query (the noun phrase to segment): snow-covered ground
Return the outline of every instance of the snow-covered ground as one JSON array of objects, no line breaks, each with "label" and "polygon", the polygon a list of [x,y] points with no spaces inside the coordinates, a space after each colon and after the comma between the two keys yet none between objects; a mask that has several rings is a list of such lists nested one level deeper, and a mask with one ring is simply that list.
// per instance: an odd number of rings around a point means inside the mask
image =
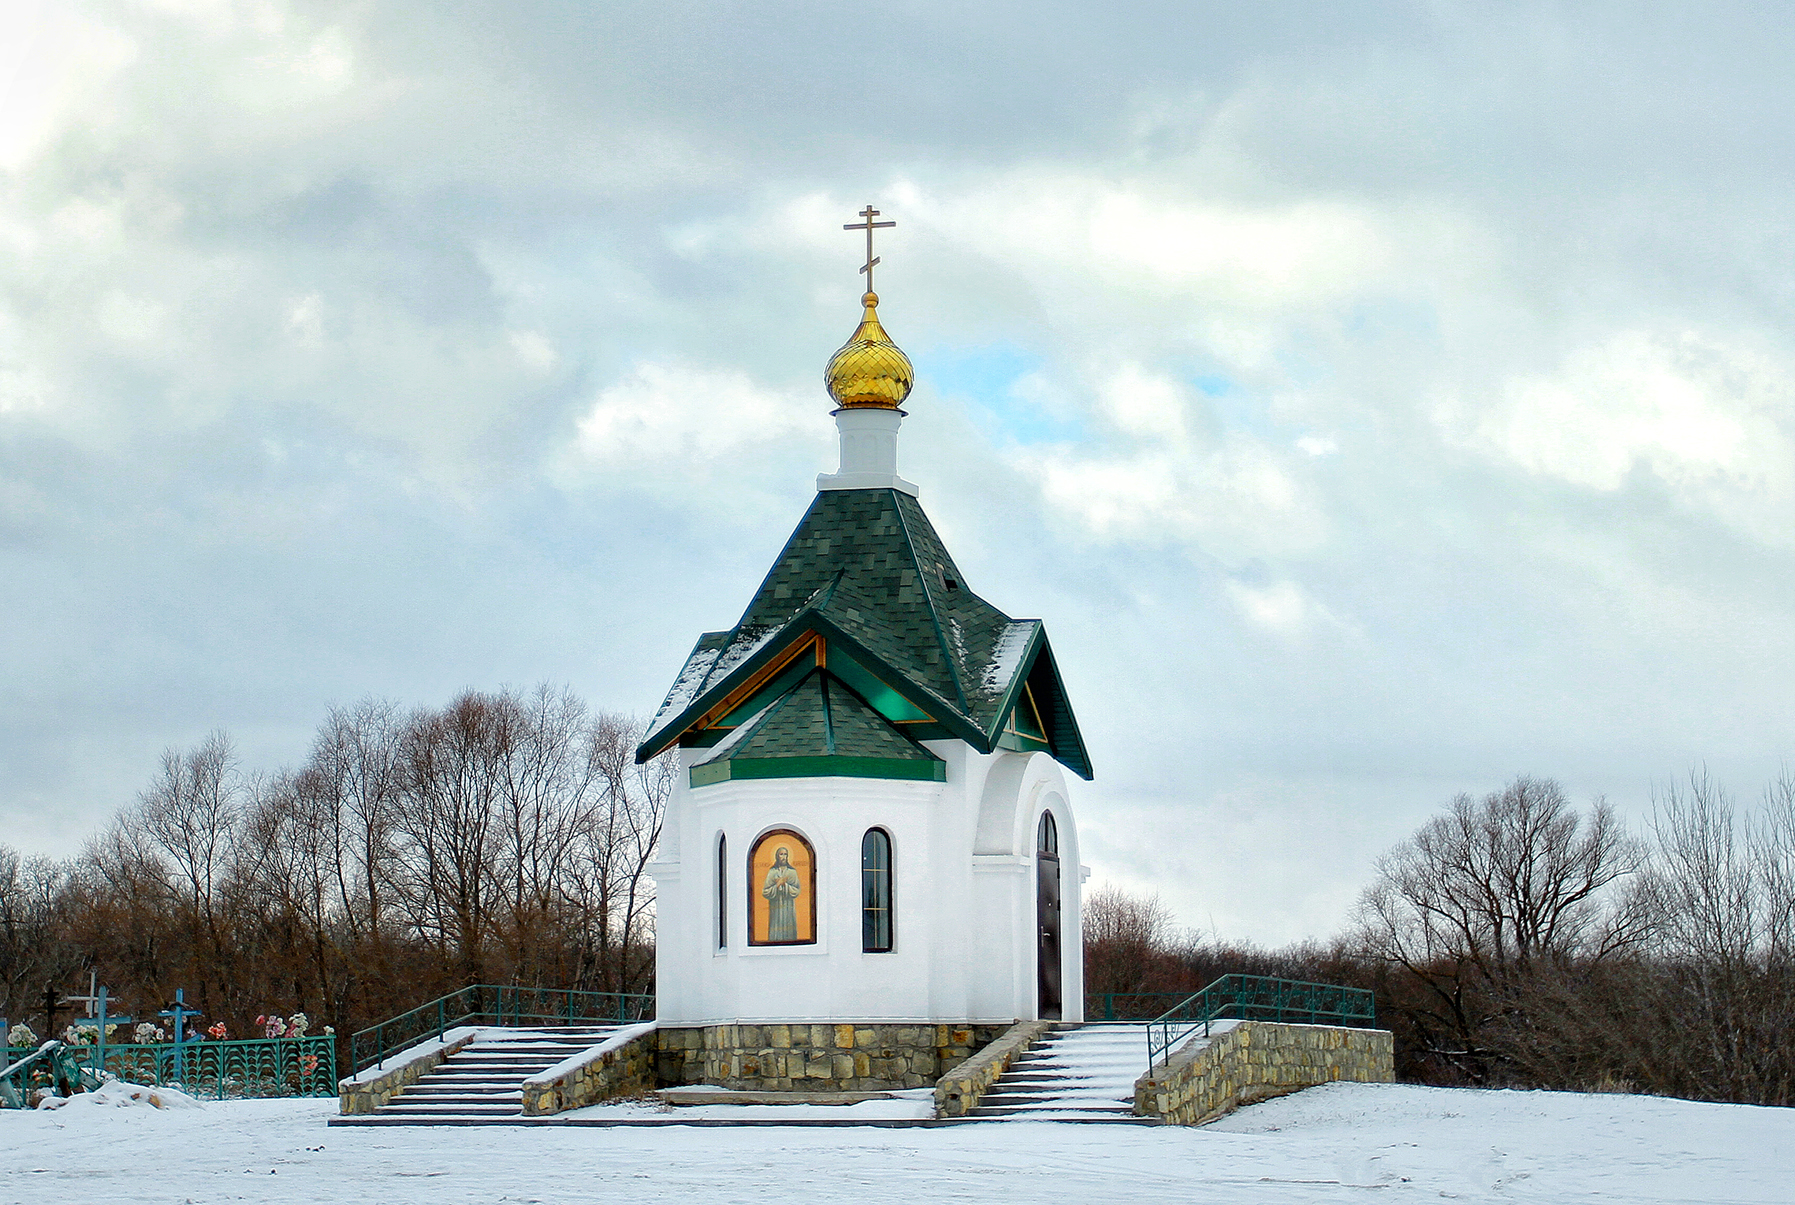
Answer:
[{"label": "snow-covered ground", "polygon": [[1641,1097],[1428,1089],[1413,1086],[1340,1084],[1251,1107],[1204,1129],[1008,1122],[931,1129],[825,1128],[326,1127],[332,1101],[217,1102],[189,1112],[103,1106],[0,1114],[0,1205],[254,1202],[407,1205],[600,1202],[872,1202],[1126,1203],[1408,1201],[1787,1203],[1795,1199],[1795,1111],[1714,1105]]}]

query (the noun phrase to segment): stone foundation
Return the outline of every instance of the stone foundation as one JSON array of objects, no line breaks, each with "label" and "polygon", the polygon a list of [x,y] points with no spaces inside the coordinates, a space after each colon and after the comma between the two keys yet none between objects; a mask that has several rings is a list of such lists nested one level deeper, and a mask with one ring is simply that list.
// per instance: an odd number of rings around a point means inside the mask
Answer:
[{"label": "stone foundation", "polygon": [[881,1091],[934,1086],[944,1072],[962,1062],[1006,1031],[1006,1025],[856,1024],[741,1024],[658,1029],[657,1076],[660,1085],[711,1084],[738,1090],[793,1092]]},{"label": "stone foundation", "polygon": [[1194,1039],[1162,1065],[1149,1070],[1135,1085],[1135,1113],[1173,1124],[1198,1125],[1220,1117],[1240,1106],[1333,1081],[1394,1083],[1393,1035],[1389,1031],[1259,1022],[1243,1022],[1211,1039]]},{"label": "stone foundation", "polygon": [[937,1118],[962,1117],[976,1106],[983,1095],[1009,1067],[1013,1060],[1056,1024],[1048,1019],[1018,1023],[970,1058],[953,1067],[937,1083],[934,1096]]},{"label": "stone foundation", "polygon": [[653,1022],[626,1029],[580,1057],[548,1069],[522,1082],[522,1112],[527,1116],[547,1115],[596,1103],[616,1097],[644,1094],[655,1089],[656,1042]]}]

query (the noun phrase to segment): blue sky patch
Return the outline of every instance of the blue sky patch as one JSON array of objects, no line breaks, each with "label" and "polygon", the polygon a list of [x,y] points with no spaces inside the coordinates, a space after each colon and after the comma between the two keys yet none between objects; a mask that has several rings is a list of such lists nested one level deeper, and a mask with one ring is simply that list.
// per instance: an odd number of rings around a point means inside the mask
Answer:
[{"label": "blue sky patch", "polygon": [[1084,437],[1084,424],[1078,417],[1056,414],[1042,402],[1018,393],[1017,386],[1028,375],[1041,369],[1043,359],[1012,345],[999,344],[976,348],[930,349],[926,358],[928,379],[944,397],[971,402],[973,418],[999,443],[1035,444],[1073,441]]}]

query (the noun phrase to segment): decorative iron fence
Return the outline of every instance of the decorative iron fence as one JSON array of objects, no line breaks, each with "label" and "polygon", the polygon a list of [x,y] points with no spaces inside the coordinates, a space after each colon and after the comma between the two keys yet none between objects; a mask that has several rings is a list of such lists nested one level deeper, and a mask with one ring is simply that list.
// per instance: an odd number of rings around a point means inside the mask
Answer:
[{"label": "decorative iron fence", "polygon": [[[220,1100],[270,1097],[335,1096],[338,1082],[335,1037],[322,1035],[316,1037],[242,1040],[199,1040],[176,1043],[81,1045],[55,1042],[34,1052],[5,1048],[5,1070],[0,1073],[0,1107],[24,1107],[35,1089],[69,1090],[77,1081],[90,1088],[99,1084],[99,1070],[135,1084],[176,1087],[192,1096]],[[14,1051],[27,1057],[12,1061]]]},{"label": "decorative iron fence", "polygon": [[387,1056],[432,1036],[440,1040],[447,1029],[465,1025],[490,1025],[520,1027],[527,1025],[575,1025],[601,1022],[624,1023],[652,1019],[656,997],[649,995],[592,992],[493,985],[474,985],[459,990],[351,1035],[351,1062],[354,1073],[383,1062]]},{"label": "decorative iron fence", "polygon": [[1148,1022],[1149,1068],[1166,1060],[1175,1048],[1199,1030],[1206,1036],[1213,1020],[1234,1019],[1363,1027],[1375,1024],[1375,993],[1365,989],[1230,973]]}]

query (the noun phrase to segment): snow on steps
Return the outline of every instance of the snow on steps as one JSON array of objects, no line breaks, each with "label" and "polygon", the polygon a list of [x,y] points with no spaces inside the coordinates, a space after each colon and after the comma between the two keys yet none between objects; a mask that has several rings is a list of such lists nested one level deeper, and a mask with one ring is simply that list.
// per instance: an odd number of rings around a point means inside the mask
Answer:
[{"label": "snow on steps", "polygon": [[967,1114],[968,1119],[1130,1124],[1158,1124],[1156,1119],[1133,1116],[1135,1081],[1146,1070],[1147,1044],[1145,1024],[1090,1023],[1057,1027],[1016,1057],[1008,1068]]},{"label": "snow on steps", "polygon": [[604,1042],[617,1028],[489,1029],[370,1115],[332,1118],[330,1125],[747,1125],[866,1125],[889,1127],[954,1125],[980,1121],[1032,1121],[1153,1125],[1158,1120],[1133,1116],[1134,1084],[1146,1066],[1146,1027],[1140,1024],[1094,1023],[1057,1027],[1020,1054],[964,1119],[814,1117],[815,1106],[797,1105],[789,1119],[772,1115],[777,1108],[744,1106],[741,1118],[715,1116],[723,1108],[714,1105],[707,1117],[526,1118],[522,1112],[522,1082],[574,1054]]},{"label": "snow on steps", "polygon": [[333,1118],[334,1125],[426,1124],[472,1124],[522,1117],[522,1081],[605,1041],[617,1031],[617,1026],[568,1026],[525,1029],[486,1028],[467,1046],[443,1061],[369,1115]]}]

